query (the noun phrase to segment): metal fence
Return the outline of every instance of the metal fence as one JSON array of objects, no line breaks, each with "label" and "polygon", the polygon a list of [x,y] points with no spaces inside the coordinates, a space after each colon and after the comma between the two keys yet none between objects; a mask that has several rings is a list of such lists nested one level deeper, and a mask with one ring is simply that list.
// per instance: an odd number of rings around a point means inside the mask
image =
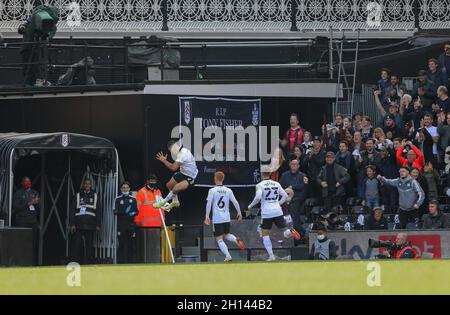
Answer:
[{"label": "metal fence", "polygon": [[[95,32],[97,35],[102,32],[115,33],[123,35],[130,32],[143,33],[162,31],[187,32],[287,32],[300,30],[304,32],[313,31],[343,30],[382,31],[412,31],[415,26],[415,16],[421,28],[425,29],[450,27],[450,0],[43,0],[0,0],[0,32],[12,34],[16,32],[17,27],[31,12],[36,3],[52,4],[59,8],[61,17],[58,27],[59,31],[74,32]],[[374,12],[367,6],[371,2],[378,3],[381,7],[381,25],[371,26],[366,19]],[[81,17],[81,26],[71,27],[67,25],[67,19],[75,14],[73,3],[77,3]]]}]

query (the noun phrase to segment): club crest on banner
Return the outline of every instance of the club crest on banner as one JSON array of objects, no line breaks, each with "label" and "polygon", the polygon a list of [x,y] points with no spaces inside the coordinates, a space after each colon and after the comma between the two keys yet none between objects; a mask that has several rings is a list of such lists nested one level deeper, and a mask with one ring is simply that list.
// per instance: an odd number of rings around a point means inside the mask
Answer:
[{"label": "club crest on banner", "polygon": [[254,108],[252,112],[252,124],[255,126],[259,125],[259,109],[258,111],[257,106],[255,103]]},{"label": "club crest on banner", "polygon": [[190,101],[184,101],[184,119],[186,124],[189,124],[191,120],[191,108]]},{"label": "club crest on banner", "polygon": [[62,134],[61,139],[61,144],[63,147],[67,147],[68,146],[70,142],[69,135],[67,134]]}]

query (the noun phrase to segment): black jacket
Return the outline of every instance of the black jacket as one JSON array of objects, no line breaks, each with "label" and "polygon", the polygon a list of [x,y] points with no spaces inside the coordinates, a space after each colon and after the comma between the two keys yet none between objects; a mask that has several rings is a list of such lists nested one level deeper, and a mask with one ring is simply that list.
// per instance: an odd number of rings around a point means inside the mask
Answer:
[{"label": "black jacket", "polygon": [[372,215],[369,215],[366,220],[364,226],[364,230],[387,230],[388,228],[388,222],[387,220],[383,215],[380,221],[376,221]]},{"label": "black jacket", "polygon": [[[73,224],[77,229],[86,230],[95,230],[96,228],[101,226],[101,207],[100,202],[98,199],[98,195],[92,190],[88,192],[82,190],[73,198],[72,205],[70,208],[69,219],[69,223],[72,227]],[[85,211],[82,209],[85,208]]]},{"label": "black jacket", "polygon": [[425,229],[439,229],[448,228],[449,226],[449,222],[447,214],[443,213],[444,212],[439,211],[436,216],[432,216],[431,214],[424,214],[422,218],[423,222],[423,224],[422,228]]},{"label": "black jacket", "polygon": [[137,200],[131,195],[123,195],[123,194],[115,198],[114,210],[114,214],[117,215],[118,221],[118,230],[121,230],[131,228],[135,226],[134,219],[139,212],[137,205]]},{"label": "black jacket", "polygon": [[293,174],[290,170],[283,173],[280,179],[280,183],[282,187],[284,189],[290,186],[292,186],[292,188],[294,192],[294,197],[298,199],[302,202],[305,200],[306,196],[306,186],[304,183],[304,179],[306,175],[300,171],[294,174]]},{"label": "black jacket", "polygon": [[320,172],[322,167],[325,163],[325,158],[326,154],[325,150],[321,149],[317,154],[314,154],[308,157],[308,170],[307,174],[309,178],[313,179],[317,177]]},{"label": "black jacket", "polygon": [[38,196],[38,192],[32,189],[26,190],[22,188],[16,191],[13,197],[12,212],[15,217],[15,226],[22,227],[28,227],[30,228],[38,226],[38,212],[37,205],[34,205],[34,211],[28,204],[33,198]]}]

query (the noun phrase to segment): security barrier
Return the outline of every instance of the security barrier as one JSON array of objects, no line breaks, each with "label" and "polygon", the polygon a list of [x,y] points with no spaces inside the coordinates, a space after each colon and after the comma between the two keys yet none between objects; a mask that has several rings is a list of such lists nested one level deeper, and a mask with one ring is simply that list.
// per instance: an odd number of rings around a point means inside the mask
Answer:
[{"label": "security barrier", "polygon": [[[406,231],[398,230],[396,231],[343,231],[329,232],[327,235],[328,238],[335,241],[338,258],[363,259],[371,259],[380,254],[379,249],[369,248],[368,243],[368,239],[390,240],[394,241],[397,234],[404,231],[408,236],[408,240],[415,249],[420,257],[425,256],[435,259],[442,258],[450,258],[450,230],[420,230]],[[310,249],[316,238],[316,233],[310,233],[309,244]]]}]

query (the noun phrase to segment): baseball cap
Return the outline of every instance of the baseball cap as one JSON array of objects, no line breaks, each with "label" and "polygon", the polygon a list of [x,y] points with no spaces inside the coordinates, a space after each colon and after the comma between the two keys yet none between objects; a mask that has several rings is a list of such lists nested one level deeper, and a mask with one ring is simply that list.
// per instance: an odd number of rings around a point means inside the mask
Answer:
[{"label": "baseball cap", "polygon": [[313,141],[320,141],[321,142],[322,141],[321,137],[317,136],[314,136],[313,139]]},{"label": "baseball cap", "polygon": [[395,120],[395,119],[394,115],[390,114],[388,114],[385,116],[385,120],[392,119],[390,120]]}]

